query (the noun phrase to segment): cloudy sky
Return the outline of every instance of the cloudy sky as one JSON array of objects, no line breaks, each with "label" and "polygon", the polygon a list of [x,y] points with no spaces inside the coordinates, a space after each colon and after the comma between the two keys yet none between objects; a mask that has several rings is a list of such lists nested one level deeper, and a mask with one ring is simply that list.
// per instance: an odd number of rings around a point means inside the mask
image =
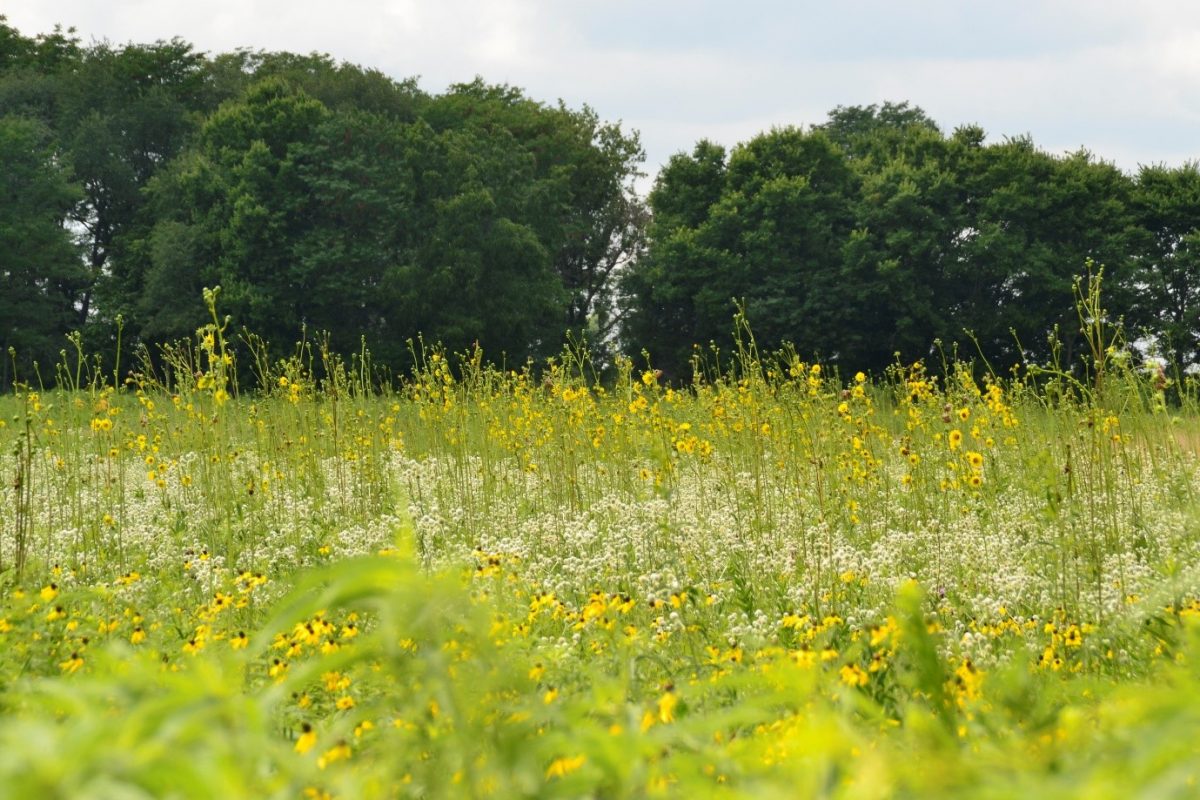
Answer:
[{"label": "cloudy sky", "polygon": [[435,92],[477,76],[522,87],[535,99],[590,105],[604,118],[640,131],[651,176],[668,157],[705,137],[730,146],[774,125],[814,124],[835,106],[907,100],[922,107],[948,131],[963,123],[980,123],[993,139],[1026,133],[1051,153],[1084,148],[1131,171],[1141,163],[1177,164],[1200,157],[1200,4],[1192,0],[1149,0],[1139,3],[1098,0],[1020,0],[985,4],[968,0],[761,1],[757,0],[193,0],[2,0],[0,12],[25,35],[51,30],[55,23],[76,27],[84,39],[143,42],[179,36],[212,53],[238,47],[328,53],[338,59],[375,67],[397,78],[420,76],[422,88]]}]

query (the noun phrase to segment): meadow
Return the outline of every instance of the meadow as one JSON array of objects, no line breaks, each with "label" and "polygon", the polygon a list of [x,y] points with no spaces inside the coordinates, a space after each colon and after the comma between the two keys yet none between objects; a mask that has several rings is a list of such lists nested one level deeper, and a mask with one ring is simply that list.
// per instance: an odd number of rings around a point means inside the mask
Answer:
[{"label": "meadow", "polygon": [[908,364],[871,376],[757,351],[749,334],[725,360],[706,352],[702,379],[687,388],[665,385],[651,365],[622,361],[601,381],[584,353],[568,350],[545,369],[496,370],[476,354],[417,347],[413,374],[380,386],[363,358],[346,364],[316,345],[274,363],[252,345],[240,348],[263,390],[237,392],[232,344],[215,324],[119,381],[77,353],[59,365],[60,389],[19,388],[1,400],[0,787],[11,797],[1090,797],[1193,797],[1200,789],[1200,504],[1200,422],[1190,379],[1145,369],[1118,343],[1096,338],[1086,372]]}]

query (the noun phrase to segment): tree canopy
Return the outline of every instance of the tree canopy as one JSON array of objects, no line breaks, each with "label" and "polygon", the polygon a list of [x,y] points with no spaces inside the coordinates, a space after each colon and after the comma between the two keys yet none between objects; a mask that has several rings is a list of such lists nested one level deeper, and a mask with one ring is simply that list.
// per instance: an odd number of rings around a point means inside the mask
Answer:
[{"label": "tree canopy", "polygon": [[652,214],[646,254],[622,277],[631,355],[646,347],[662,370],[686,377],[695,345],[729,344],[735,303],[742,303],[760,345],[773,348],[790,342],[802,353],[857,369],[876,369],[931,356],[936,345],[969,358],[984,357],[1002,370],[1018,362],[1052,358],[1051,335],[1065,363],[1077,355],[1076,281],[1093,264],[1105,270],[1106,305],[1113,322],[1122,317],[1141,330],[1175,343],[1172,352],[1184,366],[1197,361],[1196,261],[1189,255],[1200,220],[1195,208],[1195,164],[1180,168],[1148,167],[1133,177],[1083,151],[1055,157],[1024,136],[987,144],[980,128],[965,125],[946,135],[920,109],[903,103],[834,109],[824,124],[765,132],[729,151],[702,141],[691,154],[678,154],[664,167],[648,199]]},{"label": "tree canopy", "polygon": [[1050,335],[1069,361],[1077,349],[1076,283],[1088,263],[1104,266],[1108,312],[1184,366],[1200,363],[1200,170],[1151,164],[1130,175],[1085,151],[1050,155],[1025,136],[989,141],[983,129],[967,124],[948,132],[909,102],[836,107],[818,124],[771,129],[729,149],[704,139],[663,165],[645,202],[633,190],[644,156],[637,134],[600,119],[592,109],[539,102],[517,88],[476,79],[431,95],[415,82],[321,55],[243,50],[209,55],[180,39],[143,44],[83,43],[73,30],[26,37],[0,19],[0,342],[18,354],[5,363],[0,384],[54,358],[74,329],[95,349],[112,348],[119,323],[126,341],[154,346],[194,334],[207,318],[201,288],[221,285],[222,311],[284,353],[305,332],[323,331],[341,353],[368,346],[379,362],[403,370],[414,336],[517,364],[554,355],[568,338],[584,337],[598,353],[646,351],[672,378],[688,379],[697,346],[729,345],[735,308],[743,308],[761,346],[781,346],[857,370],[928,357],[937,343],[999,366],[1051,357]]},{"label": "tree canopy", "polygon": [[[479,79],[430,96],[415,83],[319,55],[238,51],[209,57],[179,39],[145,45],[81,44],[71,31],[31,39],[0,23],[0,102],[21,119],[40,126],[73,198],[48,220],[79,249],[65,314],[97,344],[112,338],[119,315],[127,339],[151,345],[191,335],[206,318],[200,288],[221,284],[223,311],[283,352],[305,332],[327,331],[334,348],[355,352],[364,338],[380,362],[403,366],[408,340],[420,334],[458,350],[480,345],[495,357],[518,363],[556,353],[568,332],[587,333],[599,347],[615,339],[613,278],[637,253],[644,238],[645,207],[631,188],[644,155],[636,135],[599,119],[593,110],[535,101],[514,87],[490,85]],[[40,336],[52,341],[63,325],[46,320]],[[10,338],[29,349],[14,327]]]}]

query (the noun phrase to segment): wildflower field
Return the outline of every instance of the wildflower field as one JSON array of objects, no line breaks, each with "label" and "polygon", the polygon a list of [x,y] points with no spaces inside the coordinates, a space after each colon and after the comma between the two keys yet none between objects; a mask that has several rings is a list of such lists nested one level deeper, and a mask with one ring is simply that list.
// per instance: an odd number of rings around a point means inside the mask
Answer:
[{"label": "wildflower field", "polygon": [[261,390],[237,392],[223,331],[215,325],[118,387],[83,359],[60,367],[61,390],[19,389],[0,400],[3,489],[0,538],[0,788],[10,797],[1089,797],[1193,797],[1200,791],[1200,506],[1200,424],[1189,385],[1131,367],[1132,355],[1102,347],[1084,378],[1058,373],[899,365],[885,375],[843,374],[785,353],[762,357],[749,345],[689,388],[666,386],[651,367],[624,362],[603,382],[569,351],[546,370],[503,371],[430,349],[409,378],[380,388],[365,369],[308,349],[283,362],[255,361]]}]

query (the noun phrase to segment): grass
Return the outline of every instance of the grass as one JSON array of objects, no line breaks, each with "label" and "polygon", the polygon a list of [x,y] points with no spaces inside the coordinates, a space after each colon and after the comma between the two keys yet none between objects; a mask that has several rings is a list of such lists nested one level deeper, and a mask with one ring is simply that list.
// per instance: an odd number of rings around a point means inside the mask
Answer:
[{"label": "grass", "polygon": [[544,372],[502,372],[429,350],[410,379],[381,389],[325,352],[255,366],[264,391],[238,394],[232,357],[216,314],[193,347],[175,349],[155,372],[145,366],[118,389],[85,364],[58,391],[20,389],[0,400],[4,514],[0,515],[0,705],[0,779],[11,797],[616,797],[1193,796],[1196,791],[1200,593],[1196,447],[1200,428],[1186,392],[1134,368],[1122,350],[1099,348],[1100,370],[1082,382],[1058,370],[999,379],[951,363],[941,379],[912,364],[875,376],[839,374],[788,354],[760,358],[750,340],[730,369],[682,391],[626,361],[603,383],[570,352]]}]

